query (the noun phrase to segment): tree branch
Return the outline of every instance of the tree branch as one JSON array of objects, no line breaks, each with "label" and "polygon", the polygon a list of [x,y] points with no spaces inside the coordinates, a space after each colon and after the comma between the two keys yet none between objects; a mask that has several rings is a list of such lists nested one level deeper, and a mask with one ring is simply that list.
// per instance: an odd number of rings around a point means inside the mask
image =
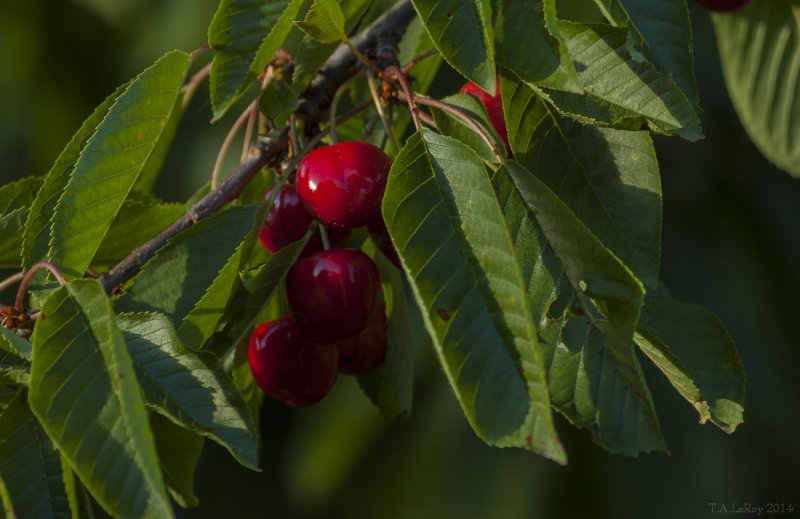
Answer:
[{"label": "tree branch", "polygon": [[[190,208],[184,215],[155,237],[136,249],[127,257],[104,274],[100,279],[105,290],[110,293],[123,283],[132,278],[149,259],[174,236],[214,213],[237,196],[257,172],[283,155],[288,147],[288,131],[284,130],[277,137],[267,140],[261,140],[255,148],[255,154],[243,162],[221,182],[218,186]],[[360,62],[345,45],[340,45],[322,67],[301,98],[299,112],[307,122],[318,122],[328,108],[339,86],[359,70]],[[388,11],[363,31],[351,39],[352,44],[361,52],[368,55],[378,55],[387,65],[396,63],[397,45],[415,14],[409,0],[400,0]],[[378,43],[382,48],[376,52]]]}]

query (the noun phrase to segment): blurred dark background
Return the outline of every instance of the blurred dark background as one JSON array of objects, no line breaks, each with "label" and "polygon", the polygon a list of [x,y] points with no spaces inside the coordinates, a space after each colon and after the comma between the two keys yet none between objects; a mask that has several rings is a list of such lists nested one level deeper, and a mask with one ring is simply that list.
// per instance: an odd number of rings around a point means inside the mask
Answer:
[{"label": "blurred dark background", "polygon": [[[558,417],[558,426],[571,460],[564,468],[518,450],[489,449],[473,436],[439,369],[423,370],[410,417],[385,424],[351,379],[342,377],[334,393],[317,407],[292,411],[267,401],[262,418],[264,443],[261,474],[238,467],[224,451],[207,441],[196,483],[201,507],[179,513],[181,517],[514,518],[553,517],[676,518],[712,517],[710,503],[740,506],[792,505],[800,515],[800,378],[797,374],[800,316],[796,302],[800,287],[800,182],[773,168],[749,141],[734,112],[725,89],[708,14],[693,7],[698,82],[700,86],[706,139],[697,143],[658,137],[656,143],[662,169],[664,200],[663,280],[677,299],[706,306],[719,316],[739,346],[748,378],[744,425],[730,437],[710,425],[698,425],[695,411],[669,385],[661,374],[644,364],[671,454],[644,455],[634,459],[610,455]],[[116,87],[172,48],[192,49],[201,45],[216,4],[213,0],[0,0],[0,181],[46,172],[81,121]],[[217,151],[231,120],[209,127],[210,103],[194,100],[157,189],[163,198],[176,201],[187,197],[208,178]],[[452,93],[459,86],[455,76],[444,74],[434,86],[434,94]]]}]

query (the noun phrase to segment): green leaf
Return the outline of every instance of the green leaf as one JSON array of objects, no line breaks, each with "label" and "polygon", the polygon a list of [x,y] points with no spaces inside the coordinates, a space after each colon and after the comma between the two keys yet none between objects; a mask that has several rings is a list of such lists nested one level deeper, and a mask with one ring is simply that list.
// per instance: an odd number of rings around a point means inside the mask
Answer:
[{"label": "green leaf", "polygon": [[176,50],[167,54],[134,80],[119,97],[82,151],[56,207],[51,226],[50,258],[69,277],[80,277],[86,271],[122,205],[135,184],[141,172],[152,166],[152,161],[164,160],[159,152],[159,144],[179,99],[179,94],[190,60],[187,54]]},{"label": "green leaf", "polygon": [[259,100],[259,110],[266,116],[272,119],[277,127],[283,127],[287,122],[291,113],[295,111],[299,106],[299,100],[289,84],[282,80],[274,80],[262,93]]},{"label": "green leaf", "polygon": [[85,488],[80,482],[64,457],[60,456],[64,484],[69,502],[69,507],[72,512],[72,519],[94,519],[94,516],[90,499]]},{"label": "green leaf", "polygon": [[446,61],[467,79],[477,84],[488,92],[494,94],[496,87],[494,38],[492,26],[492,7],[489,0],[411,0],[430,36]]},{"label": "green leaf", "polygon": [[0,268],[18,268],[21,263],[20,253],[23,239],[24,226],[29,214],[28,208],[30,207],[43,180],[41,177],[27,177],[20,180],[8,183],[0,186]]},{"label": "green leaf", "polygon": [[425,326],[405,276],[385,257],[380,255],[374,259],[378,265],[382,282],[387,315],[387,350],[385,362],[371,374],[359,377],[359,384],[366,394],[378,408],[383,419],[388,422],[397,415],[411,412],[414,389],[414,356],[416,351],[430,345],[430,339],[425,331]]},{"label": "green leaf", "polygon": [[210,438],[226,448],[243,465],[257,470],[259,444],[254,434],[249,412],[230,379],[224,373],[213,355],[203,352],[194,352],[182,344],[170,321],[166,316],[155,313],[120,314],[117,319],[134,363],[146,403],[176,423],[198,434]]},{"label": "green leaf", "polygon": [[497,63],[511,71],[522,80],[534,84],[569,90],[579,91],[581,86],[563,43],[549,33],[545,25],[544,4],[541,0],[492,0],[492,7],[495,18],[494,29]]},{"label": "green leaf", "polygon": [[295,25],[307,34],[316,40],[322,43],[332,43],[346,38],[344,27],[344,15],[341,8],[336,0],[314,0],[312,5],[306,15],[304,20],[295,22]]},{"label": "green leaf", "polygon": [[13,384],[28,386],[30,373],[29,362],[31,360],[32,346],[29,342],[6,328],[0,326],[0,382],[7,382]]},{"label": "green leaf", "polygon": [[[476,131],[459,118],[455,117],[449,113],[432,107],[431,112],[437,124],[437,128],[441,133],[455,138],[465,144],[479,155],[482,160],[489,163],[497,163],[501,160],[496,156],[490,147]],[[474,96],[466,94],[457,94],[442,99],[442,101],[458,107],[468,115],[486,131],[493,140],[498,150],[504,150],[505,146],[493,126],[489,121],[487,113],[482,103]]]},{"label": "green leaf", "polygon": [[210,90],[214,121],[220,119],[248,88],[252,82],[273,57],[282,44],[292,26],[291,21],[295,18],[303,0],[222,0],[209,27],[208,40],[211,47],[215,50],[210,75]]},{"label": "green leaf", "polygon": [[0,349],[7,351],[24,360],[30,361],[32,357],[32,346],[30,342],[11,331],[1,326],[0,327]]},{"label": "green leaf", "polygon": [[9,517],[62,518],[69,519],[71,515],[63,479],[60,455],[31,412],[27,402],[27,393],[21,390],[0,415],[0,478],[4,484],[3,502]]},{"label": "green leaf", "polygon": [[564,464],[566,456],[554,429],[542,358],[524,291],[520,269],[506,224],[483,165],[474,153],[458,141],[426,131],[412,136],[394,162],[383,203],[383,214],[442,364],[468,420],[478,435],[491,445],[522,447]]},{"label": "green leaf", "polygon": [[158,414],[151,414],[150,421],[155,438],[157,451],[166,482],[171,495],[179,505],[185,508],[195,507],[199,505],[199,501],[194,492],[194,476],[203,448],[204,440],[196,434],[175,424],[171,421]]},{"label": "green leaf", "polygon": [[720,322],[713,314],[702,308],[677,302],[666,296],[659,294],[655,297],[647,299],[642,314],[637,342],[643,351],[667,377],[676,390],[693,405],[699,413],[701,424],[709,420],[727,433],[732,433],[743,420],[745,388],[744,370],[734,343]]},{"label": "green leaf", "polygon": [[648,132],[633,132],[585,126],[552,113],[527,85],[503,79],[502,88],[510,142],[516,159],[534,173],[556,193],[594,234],[609,248],[648,286],[657,286],[660,264],[662,211],[660,177],[657,158]]},{"label": "green leaf", "polygon": [[536,177],[513,161],[509,161],[494,175],[494,183],[518,253],[523,259],[523,273],[533,316],[537,323],[544,348],[553,403],[571,422],[592,432],[595,441],[611,451],[631,455],[665,447],[649,392],[633,349],[633,337],[644,295],[643,286],[616,257],[602,245],[558,197]]},{"label": "green leaf", "polygon": [[[233,290],[217,290],[216,288],[230,287],[238,267],[239,247],[254,226],[254,217],[257,206],[233,207],[201,221],[189,229],[176,235],[146,263],[131,285],[117,302],[116,307],[119,312],[159,312],[168,315],[177,330],[201,302],[207,311],[198,321],[196,312],[183,331],[191,333],[194,339],[202,338],[209,329],[213,329],[224,311],[224,305]],[[229,263],[235,266],[226,268]]]},{"label": "green leaf", "polygon": [[74,281],[54,291],[45,302],[33,334],[33,357],[29,398],[31,408],[49,436],[92,495],[112,515],[130,517],[172,517],[172,511],[166,493],[142,395],[123,337],[116,324],[110,302],[98,281],[86,279]]},{"label": "green leaf", "polygon": [[693,40],[689,12],[686,0],[619,0],[629,20],[627,25],[632,34],[636,34],[648,51],[656,68],[663,74],[671,75],[677,85],[683,92],[693,107],[699,106],[699,96],[694,73]]},{"label": "green leaf", "polygon": [[109,231],[100,246],[93,260],[93,265],[112,265],[122,260],[135,249],[160,233],[180,217],[185,212],[186,208],[183,204],[165,203],[151,200],[131,198],[124,203],[116,217]]},{"label": "green leaf", "polygon": [[693,141],[703,137],[700,121],[692,105],[670,76],[659,73],[652,64],[635,60],[627,49],[628,33],[626,29],[602,25],[589,25],[559,20],[559,29],[574,63],[580,81],[584,89],[584,94],[551,89],[544,90],[559,111],[585,123],[610,126],[621,129],[638,130],[645,124],[653,131],[680,136]]},{"label": "green leaf", "polygon": [[123,85],[100,104],[84,122],[61,153],[53,166],[47,174],[31,206],[24,232],[22,251],[23,265],[26,269],[40,261],[45,261],[49,259],[51,229],[53,224],[52,216],[55,211],[59,199],[66,186],[75,165],[79,158],[82,149],[106,116],[109,110],[128,85]]},{"label": "green leaf", "polygon": [[780,168],[796,177],[800,177],[800,139],[796,138],[800,130],[800,83],[798,79],[798,64],[800,60],[800,3],[770,0],[753,0],[740,11],[712,15],[725,81],[736,111],[749,136],[766,158]]}]

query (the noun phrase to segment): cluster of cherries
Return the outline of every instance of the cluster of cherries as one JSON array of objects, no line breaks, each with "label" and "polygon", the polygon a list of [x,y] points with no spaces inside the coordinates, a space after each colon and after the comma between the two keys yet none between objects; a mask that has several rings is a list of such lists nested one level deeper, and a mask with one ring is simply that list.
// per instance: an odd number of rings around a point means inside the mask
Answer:
[{"label": "cluster of cherries", "polygon": [[330,391],[339,373],[360,375],[370,373],[384,362],[387,347],[385,306],[381,300],[378,267],[363,251],[338,247],[349,238],[351,229],[367,226],[376,244],[397,265],[398,261],[380,212],[381,203],[391,165],[389,158],[378,148],[366,142],[344,142],[318,148],[304,157],[297,169],[295,183],[280,187],[260,234],[260,242],[273,253],[302,238],[315,219],[324,225],[332,248],[324,249],[320,230],[316,232],[287,274],[285,287],[291,315],[261,324],[250,337],[248,359],[256,383],[268,395],[291,406],[310,405],[320,400]]},{"label": "cluster of cherries", "polygon": [[[368,143],[351,141],[318,148],[306,155],[299,165],[294,183],[279,188],[259,237],[265,248],[274,253],[303,237],[315,219],[324,226],[331,248],[324,249],[320,230],[315,233],[287,274],[286,289],[291,315],[261,324],[251,335],[248,352],[249,364],[257,385],[268,395],[291,406],[305,406],[319,401],[330,391],[339,373],[360,375],[370,373],[383,363],[387,349],[385,304],[381,301],[378,269],[372,259],[360,250],[339,248],[348,239],[352,229],[366,226],[373,241],[385,256],[400,268],[400,264],[380,212],[381,203],[391,165],[390,159],[378,148]],[[498,82],[497,94],[492,96],[473,83],[466,83],[459,92],[476,96],[486,108],[490,120],[508,147],[508,140]]]}]

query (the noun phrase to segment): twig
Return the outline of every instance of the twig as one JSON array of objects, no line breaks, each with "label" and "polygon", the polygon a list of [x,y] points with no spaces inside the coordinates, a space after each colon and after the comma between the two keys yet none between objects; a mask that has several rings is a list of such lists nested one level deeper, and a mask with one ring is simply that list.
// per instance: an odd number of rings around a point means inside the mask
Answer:
[{"label": "twig", "polygon": [[476,122],[464,111],[460,108],[451,104],[423,95],[415,95],[414,100],[420,104],[433,107],[449,113],[454,116],[460,119],[476,132],[486,143],[490,148],[492,152],[498,159],[502,159],[503,155],[498,148],[496,143],[480,124]]},{"label": "twig", "polygon": [[258,104],[258,99],[256,99],[243,111],[231,127],[223,142],[218,153],[210,178],[210,185],[212,190],[216,188],[218,181],[219,173],[222,167],[222,164],[229,148],[242,125],[250,118],[251,112],[256,111]]},{"label": "twig", "polygon": [[183,88],[183,93],[182,108],[185,110],[196,91],[204,79],[209,75],[211,67],[211,62],[204,66],[204,67],[194,74]]},{"label": "twig", "polygon": [[194,50],[190,53],[190,58],[191,60],[195,60],[200,56],[204,54],[210,50],[210,45],[206,42],[201,46]]},{"label": "twig", "polygon": [[40,262],[31,266],[31,267],[21,280],[17,293],[15,303],[15,310],[21,315],[23,315],[25,311],[24,304],[24,297],[27,291],[27,288],[34,274],[40,270],[46,269],[51,272],[51,273],[62,286],[66,284],[66,280],[59,269],[51,263],[47,262]]},{"label": "twig", "polygon": [[393,132],[391,124],[387,117],[382,105],[381,99],[373,82],[370,74],[368,74],[367,80],[372,99],[387,134],[392,145],[393,150],[395,154],[399,153],[400,149]]},{"label": "twig", "polygon": [[431,128],[438,129],[435,119],[430,115],[424,112],[420,111],[419,114],[421,121],[425,124],[431,127]]},{"label": "twig", "polygon": [[20,272],[11,276],[0,282],[0,292],[4,291],[9,287],[17,283],[24,278],[24,273]]},{"label": "twig", "polygon": [[400,85],[413,119],[416,130],[421,131],[422,125],[420,119],[419,111],[416,105],[417,98],[413,92],[405,75],[397,66],[390,66],[385,71],[385,77],[395,79]]},{"label": "twig", "polygon": [[400,68],[400,71],[404,74],[406,74],[413,68],[421,62],[429,57],[434,55],[438,53],[438,49],[434,47],[428,50],[417,56],[407,63]]}]

